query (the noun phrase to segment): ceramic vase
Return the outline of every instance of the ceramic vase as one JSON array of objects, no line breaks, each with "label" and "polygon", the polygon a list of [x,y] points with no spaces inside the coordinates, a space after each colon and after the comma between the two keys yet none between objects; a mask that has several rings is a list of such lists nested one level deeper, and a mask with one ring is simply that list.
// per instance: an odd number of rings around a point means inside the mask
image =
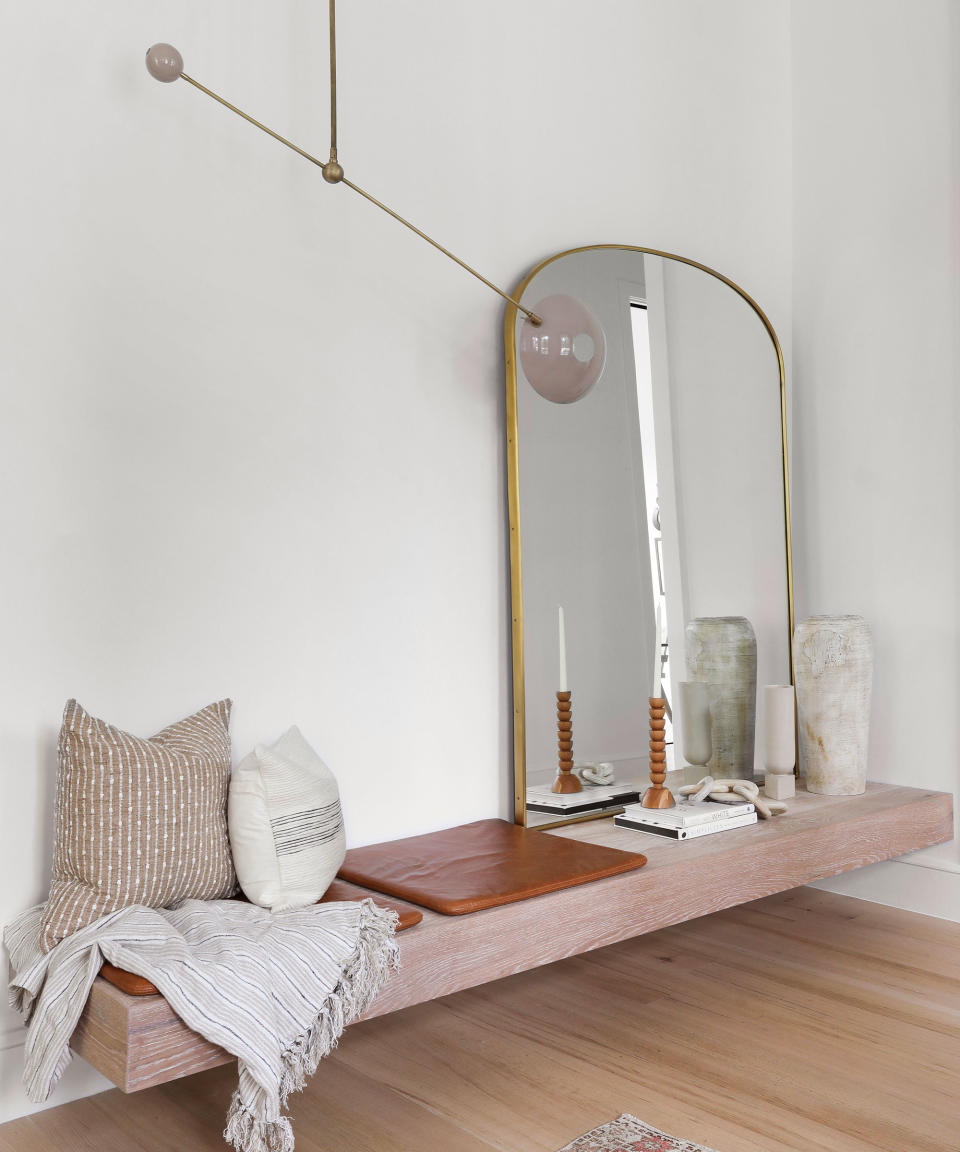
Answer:
[{"label": "ceramic vase", "polygon": [[716,778],[738,778],[749,779],[753,778],[756,717],[757,658],[756,639],[752,625],[745,617],[703,617],[690,621],[685,630],[687,671],[690,680],[706,683],[709,689],[712,755],[708,763],[708,773]]},{"label": "ceramic vase", "polygon": [[830,795],[857,795],[865,792],[873,663],[872,634],[863,617],[847,616],[815,616],[803,621],[796,630],[794,641],[794,667],[800,740],[801,769],[805,772],[807,791]]}]

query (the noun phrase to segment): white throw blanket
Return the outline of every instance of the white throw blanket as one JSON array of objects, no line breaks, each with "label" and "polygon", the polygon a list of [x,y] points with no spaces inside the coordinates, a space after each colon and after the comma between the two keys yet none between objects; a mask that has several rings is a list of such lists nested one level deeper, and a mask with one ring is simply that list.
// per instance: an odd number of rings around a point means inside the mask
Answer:
[{"label": "white throw blanket", "polygon": [[155,910],[139,906],[116,911],[70,936],[44,956],[38,942],[43,905],[31,909],[7,926],[3,938],[11,958],[10,1001],[25,1016],[28,1026],[24,1083],[32,1101],[45,1101],[70,1061],[69,1041],[103,960],[152,981],[187,1026],[239,1058],[239,1084],[230,1105],[224,1137],[241,1152],[291,1152],[294,1142],[290,1120],[281,1112],[291,1091],[300,1090],[351,1020],[362,1014],[398,962],[399,952],[394,938],[397,916],[367,900],[356,903],[333,903],[276,913],[240,901],[188,901],[173,910]]}]

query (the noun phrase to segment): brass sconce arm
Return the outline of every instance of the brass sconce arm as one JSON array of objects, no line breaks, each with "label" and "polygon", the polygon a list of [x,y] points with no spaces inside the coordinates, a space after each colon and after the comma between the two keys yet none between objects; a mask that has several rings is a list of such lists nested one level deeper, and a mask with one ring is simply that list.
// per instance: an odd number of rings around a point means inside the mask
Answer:
[{"label": "brass sconce arm", "polygon": [[502,290],[456,255],[364,189],[346,178],[337,157],[337,96],[335,0],[329,0],[330,26],[330,112],[331,118],[330,157],[325,163],[242,110],[183,71],[183,60],[181,54],[169,44],[156,44],[147,51],[147,67],[153,77],[165,83],[181,79],[310,162],[320,168],[325,181],[331,184],[341,183],[386,213],[420,237],[522,312],[534,326],[542,325],[542,318]]}]

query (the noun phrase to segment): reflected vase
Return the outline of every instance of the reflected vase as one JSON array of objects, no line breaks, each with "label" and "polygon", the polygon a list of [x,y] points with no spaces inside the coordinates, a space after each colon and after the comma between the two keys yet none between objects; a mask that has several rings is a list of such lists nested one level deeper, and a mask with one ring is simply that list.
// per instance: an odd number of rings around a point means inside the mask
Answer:
[{"label": "reflected vase", "polygon": [[683,756],[686,763],[684,767],[684,784],[698,784],[707,774],[707,766],[712,754],[709,688],[707,683],[684,681],[677,685],[679,697]]},{"label": "reflected vase", "polygon": [[873,647],[870,627],[861,616],[812,616],[797,627],[794,640],[794,662],[801,771],[805,774],[807,791],[827,795],[858,795],[865,792],[873,669]]},{"label": "reflected vase", "polygon": [[708,773],[716,778],[753,779],[756,720],[757,660],[756,638],[750,621],[744,617],[703,617],[689,621],[685,631],[688,679],[708,684],[710,702],[712,755],[707,765]]}]

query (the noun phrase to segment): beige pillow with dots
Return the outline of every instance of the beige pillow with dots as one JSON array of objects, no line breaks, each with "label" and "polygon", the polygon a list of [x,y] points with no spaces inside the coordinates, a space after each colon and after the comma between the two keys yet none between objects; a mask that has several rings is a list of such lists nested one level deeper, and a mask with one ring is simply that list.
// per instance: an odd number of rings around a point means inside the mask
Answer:
[{"label": "beige pillow with dots", "polygon": [[89,715],[74,699],[66,703],[60,734],[52,884],[42,924],[41,946],[45,952],[67,936],[114,910],[134,905],[164,907],[184,898],[213,899],[230,897],[237,889],[229,844],[226,811],[231,765],[229,726],[231,702],[223,699],[147,739],[138,738]]}]

